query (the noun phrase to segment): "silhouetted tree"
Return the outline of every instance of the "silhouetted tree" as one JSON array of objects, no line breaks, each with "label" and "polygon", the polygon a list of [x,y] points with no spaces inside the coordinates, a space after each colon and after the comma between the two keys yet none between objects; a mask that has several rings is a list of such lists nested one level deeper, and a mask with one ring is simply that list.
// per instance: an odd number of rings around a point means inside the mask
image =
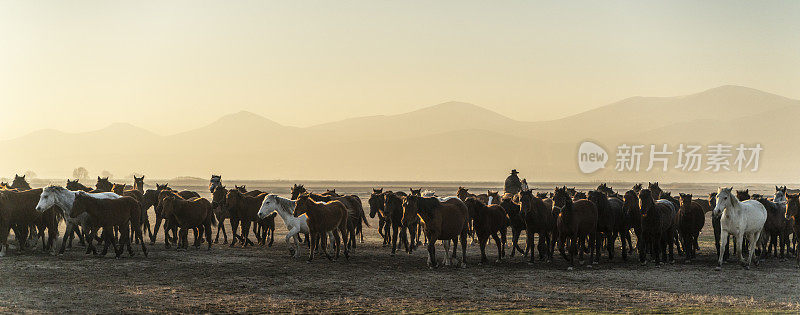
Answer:
[{"label": "silhouetted tree", "polygon": [[87,169],[83,167],[79,167],[75,169],[74,169],[72,173],[73,178],[80,180],[85,180],[89,178],[89,173]]}]

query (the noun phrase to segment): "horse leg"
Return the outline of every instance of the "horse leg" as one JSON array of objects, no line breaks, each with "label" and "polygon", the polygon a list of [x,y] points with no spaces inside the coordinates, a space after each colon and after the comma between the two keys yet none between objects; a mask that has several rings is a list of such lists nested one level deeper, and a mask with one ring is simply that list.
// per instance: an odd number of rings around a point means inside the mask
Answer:
[{"label": "horse leg", "polygon": [[[491,236],[495,242],[496,243],[497,251],[498,258],[497,258],[496,262],[500,262],[502,258],[502,250],[501,246],[502,246],[500,238],[496,233],[492,233]],[[482,260],[485,261],[485,253],[482,252]],[[485,248],[485,244],[481,245]],[[485,243],[485,242],[482,241],[482,243]]]},{"label": "horse leg", "polygon": [[309,244],[309,255],[308,262],[312,261],[314,257],[314,253],[316,249],[317,239],[318,239],[317,232],[311,232],[307,238],[307,241],[310,237]]},{"label": "horse leg", "polygon": [[389,246],[391,243],[391,224],[388,220],[384,219],[384,227],[383,225],[384,232],[383,237],[384,235],[384,246]]},{"label": "horse leg", "polygon": [[[462,257],[460,265],[461,268],[466,268],[467,266],[467,261],[466,250],[467,244],[466,233],[464,232],[463,231],[459,238],[461,243],[462,249]],[[454,244],[454,251],[456,246],[458,245]]]},{"label": "horse leg", "polygon": [[237,235],[236,230],[238,229],[239,225],[239,220],[232,218],[230,220],[232,236],[231,242],[229,246],[229,247],[233,247],[239,237],[241,236]]},{"label": "horse leg", "polygon": [[340,255],[341,243],[341,239],[338,230],[334,230],[332,234],[333,234],[332,241],[332,245],[335,246],[336,250],[334,261],[338,260]]},{"label": "horse leg", "polygon": [[454,265],[457,265],[459,261],[457,256],[458,242],[458,237],[456,236],[452,241],[453,249],[451,257],[453,266]]},{"label": "horse leg", "polygon": [[[526,231],[526,253],[530,247],[530,244],[534,244],[534,235],[535,234],[530,231]],[[535,259],[534,255],[531,251],[529,258],[529,264],[533,264]]]},{"label": "horse leg", "polygon": [[614,257],[615,247],[616,237],[617,237],[616,233],[612,230],[610,230],[608,236],[607,245],[607,249],[609,257],[609,261],[613,261]]},{"label": "horse leg", "polygon": [[[762,231],[756,231],[758,232],[750,233],[748,236],[749,242],[751,245],[748,252],[748,259],[745,266],[745,269],[750,269],[750,265],[752,262],[753,256],[755,252],[755,245],[757,241],[761,235]],[[758,265],[758,259],[757,257],[755,264]]]},{"label": "horse leg", "polygon": [[443,240],[442,243],[443,243],[444,251],[445,255],[444,266],[449,266],[451,262],[450,249],[450,244],[451,240]]},{"label": "horse leg", "polygon": [[727,245],[728,239],[728,235],[727,231],[720,231],[720,236],[719,238],[720,242],[719,246],[720,250],[718,250],[718,265],[715,270],[721,270],[725,254],[724,250],[723,249],[728,246]]},{"label": "horse leg", "polygon": [[500,238],[502,243],[501,250],[502,250],[501,257],[505,257],[506,253],[505,252],[507,241],[507,228],[503,228],[500,233],[501,233]]},{"label": "horse leg", "polygon": [[410,252],[410,250],[409,246],[410,246],[407,233],[407,228],[405,227],[401,227],[400,232],[400,241],[403,245],[406,252]]},{"label": "horse leg", "polygon": [[[430,234],[430,239],[428,242],[428,258],[427,263],[429,267],[429,268],[433,269],[438,267],[438,264],[436,260],[435,249],[435,241],[434,234]],[[798,264],[800,267],[800,260],[798,260]]]},{"label": "horse leg", "polygon": [[391,244],[392,248],[391,252],[391,256],[394,256],[396,252],[397,247],[398,233],[398,228],[399,228],[393,221],[391,227],[392,231],[391,236]]},{"label": "horse leg", "polygon": [[576,255],[578,251],[578,239],[577,235],[574,235],[569,238],[570,245],[569,243],[569,261],[570,265],[567,270],[573,270],[574,266],[574,260]]},{"label": "horse leg", "polygon": [[522,230],[518,229],[512,228],[512,252],[509,257],[514,257],[515,252],[518,251],[522,254],[524,254],[524,252],[518,245],[518,241]]}]

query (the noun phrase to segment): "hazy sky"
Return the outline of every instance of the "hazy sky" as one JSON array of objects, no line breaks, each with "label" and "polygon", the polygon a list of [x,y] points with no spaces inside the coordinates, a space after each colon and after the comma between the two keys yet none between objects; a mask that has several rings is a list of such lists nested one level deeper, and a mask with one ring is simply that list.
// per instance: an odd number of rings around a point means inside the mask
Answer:
[{"label": "hazy sky", "polygon": [[451,100],[475,103],[519,120],[544,120],[562,117],[632,96],[671,96],[692,93],[725,84],[743,85],[800,99],[800,1],[405,1],[126,1],[1,2],[0,12],[0,140],[43,128],[78,131],[101,128],[113,122],[129,122],[165,135],[203,125],[227,113],[247,109],[287,125],[305,126],[354,116],[399,113]]}]

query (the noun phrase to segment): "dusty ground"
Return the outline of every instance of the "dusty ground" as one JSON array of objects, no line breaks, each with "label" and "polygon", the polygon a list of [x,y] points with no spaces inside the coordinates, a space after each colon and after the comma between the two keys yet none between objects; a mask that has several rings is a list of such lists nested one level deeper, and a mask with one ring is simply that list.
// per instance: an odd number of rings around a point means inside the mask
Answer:
[{"label": "dusty ground", "polygon": [[[391,258],[388,249],[382,246],[374,224],[366,233],[365,243],[358,246],[350,260],[331,262],[323,258],[310,263],[289,257],[287,247],[282,238],[286,232],[279,218],[275,246],[241,249],[216,244],[210,251],[192,248],[188,251],[165,250],[161,241],[150,248],[150,258],[139,256],[115,260],[112,255],[102,258],[83,256],[83,248],[75,249],[60,258],[39,251],[20,253],[13,251],[0,261],[0,312],[78,312],[82,313],[141,312],[172,312],[189,313],[212,312],[375,312],[492,311],[577,311],[643,312],[716,311],[800,311],[800,269],[795,269],[793,260],[784,262],[771,258],[747,272],[734,263],[727,264],[722,272],[714,271],[713,240],[709,220],[703,234],[699,260],[689,265],[681,263],[661,267],[641,266],[633,259],[624,263],[618,258],[612,264],[605,258],[593,269],[582,267],[568,273],[566,262],[558,257],[551,265],[539,262],[531,266],[518,256],[499,263],[480,266],[476,264],[479,254],[477,245],[468,246],[469,265],[467,269],[449,268],[430,270],[425,265],[425,253],[418,251],[411,255],[403,253]],[[495,257],[495,249],[489,249],[490,258]]]}]

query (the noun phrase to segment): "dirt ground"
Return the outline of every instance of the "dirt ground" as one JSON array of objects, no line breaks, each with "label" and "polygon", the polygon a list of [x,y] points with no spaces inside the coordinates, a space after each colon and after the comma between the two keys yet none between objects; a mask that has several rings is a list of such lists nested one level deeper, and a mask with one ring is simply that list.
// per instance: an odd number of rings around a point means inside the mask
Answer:
[{"label": "dirt ground", "polygon": [[[549,311],[668,312],[721,311],[763,311],[800,312],[800,269],[795,268],[794,262],[770,258],[748,272],[735,263],[727,263],[721,272],[715,270],[713,239],[709,219],[703,232],[698,260],[690,264],[679,263],[659,267],[639,265],[634,254],[626,263],[618,257],[610,263],[604,255],[599,266],[566,271],[567,263],[559,257],[549,264],[537,261],[533,266],[519,256],[496,263],[478,266],[479,250],[477,245],[469,245],[467,269],[448,267],[432,270],[426,267],[424,251],[390,257],[388,248],[382,247],[375,220],[365,233],[365,244],[360,242],[349,260],[329,261],[323,257],[310,263],[290,257],[283,237],[287,231],[278,217],[275,244],[271,247],[232,248],[219,244],[209,250],[191,248],[187,251],[166,250],[160,237],[157,245],[149,246],[150,256],[145,259],[137,247],[138,256],[116,260],[111,254],[101,258],[84,255],[81,246],[58,258],[38,249],[20,254],[14,250],[0,260],[0,312],[88,313],[145,312],[159,313],[244,312],[318,313],[341,312],[398,312]],[[495,247],[487,247],[492,262],[496,256]],[[437,247],[438,259],[443,258],[442,245]]]}]

